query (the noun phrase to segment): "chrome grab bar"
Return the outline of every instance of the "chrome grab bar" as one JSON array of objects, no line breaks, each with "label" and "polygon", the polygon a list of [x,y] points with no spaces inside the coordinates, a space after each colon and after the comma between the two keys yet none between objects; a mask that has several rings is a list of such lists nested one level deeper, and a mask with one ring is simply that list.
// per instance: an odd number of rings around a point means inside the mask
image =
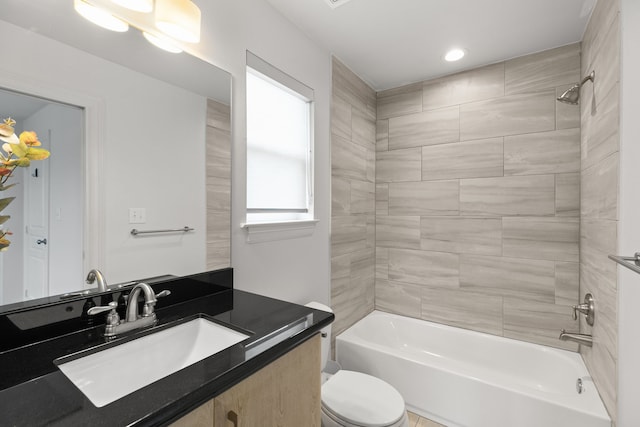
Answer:
[{"label": "chrome grab bar", "polygon": [[136,236],[143,234],[169,233],[178,232],[188,232],[193,231],[196,229],[186,226],[185,227],[177,229],[173,229],[151,230],[144,230],[132,229],[130,232],[131,235]]}]

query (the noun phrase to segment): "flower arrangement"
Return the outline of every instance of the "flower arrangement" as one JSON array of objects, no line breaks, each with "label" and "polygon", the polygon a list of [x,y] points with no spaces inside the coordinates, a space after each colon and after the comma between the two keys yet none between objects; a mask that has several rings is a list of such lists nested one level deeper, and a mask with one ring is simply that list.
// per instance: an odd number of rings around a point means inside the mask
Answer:
[{"label": "flower arrangement", "polygon": [[[31,161],[48,159],[50,152],[42,147],[35,132],[29,131],[22,132],[18,138],[15,133],[14,129],[15,121],[10,118],[6,118],[0,125],[0,140],[5,142],[2,146],[2,151],[0,151],[0,192],[5,191],[15,186],[17,183],[7,184],[13,173],[16,167],[30,167]],[[11,243],[6,237],[12,233],[5,229],[0,228],[0,251],[6,251]],[[16,198],[14,197],[7,197],[5,198],[0,198],[0,213]],[[10,216],[0,214],[0,226],[9,220]]]}]

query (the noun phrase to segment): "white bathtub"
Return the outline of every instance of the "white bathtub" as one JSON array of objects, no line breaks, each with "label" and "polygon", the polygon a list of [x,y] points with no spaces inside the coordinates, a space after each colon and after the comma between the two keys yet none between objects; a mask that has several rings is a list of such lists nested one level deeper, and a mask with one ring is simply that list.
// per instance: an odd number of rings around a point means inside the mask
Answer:
[{"label": "white bathtub", "polygon": [[[381,312],[375,311],[336,337],[336,358],[343,368],[371,374],[392,384],[403,396],[409,410],[451,427],[611,427],[611,422],[580,356],[576,353]],[[580,395],[576,390],[577,378],[583,378],[584,390]]]}]

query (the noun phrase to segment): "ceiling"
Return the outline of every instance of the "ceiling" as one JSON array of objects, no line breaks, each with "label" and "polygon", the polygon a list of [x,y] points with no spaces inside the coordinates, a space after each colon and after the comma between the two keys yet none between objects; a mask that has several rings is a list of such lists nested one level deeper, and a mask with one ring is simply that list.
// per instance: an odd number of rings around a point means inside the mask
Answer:
[{"label": "ceiling", "polygon": [[[432,78],[580,41],[596,0],[341,0],[338,7],[330,7],[331,0],[266,0],[312,39],[329,50],[348,67],[378,91]],[[454,47],[464,48],[468,54],[458,62],[448,63],[443,60],[444,53]]]}]

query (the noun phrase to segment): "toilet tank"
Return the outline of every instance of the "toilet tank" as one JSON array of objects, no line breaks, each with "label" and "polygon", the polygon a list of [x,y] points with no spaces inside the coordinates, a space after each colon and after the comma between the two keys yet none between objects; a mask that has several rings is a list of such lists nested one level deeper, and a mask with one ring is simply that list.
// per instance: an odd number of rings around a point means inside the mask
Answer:
[{"label": "toilet tank", "polygon": [[[322,361],[321,370],[324,371],[330,358],[331,344],[331,324],[321,329],[322,336],[321,347],[321,353]],[[330,307],[318,302],[309,302],[304,306],[311,308],[332,313],[333,312]]]}]

